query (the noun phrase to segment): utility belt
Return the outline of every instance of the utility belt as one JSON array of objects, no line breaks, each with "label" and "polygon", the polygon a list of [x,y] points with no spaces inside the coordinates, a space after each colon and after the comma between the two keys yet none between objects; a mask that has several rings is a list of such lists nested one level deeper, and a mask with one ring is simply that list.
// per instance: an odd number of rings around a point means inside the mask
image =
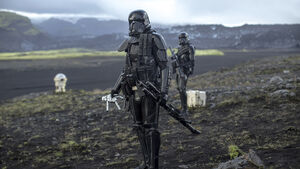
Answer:
[{"label": "utility belt", "polygon": [[157,81],[157,70],[155,66],[138,66],[140,67],[132,68],[134,67],[129,67],[126,69],[125,70],[125,78],[127,77],[131,82],[131,80],[134,81],[139,80],[144,82],[147,81],[153,82]]},{"label": "utility belt", "polygon": [[137,80],[144,82],[149,81],[155,84],[157,84],[157,70],[155,66],[140,66],[135,68],[133,67],[129,67],[124,70],[124,78],[123,89],[123,93],[126,95],[131,95],[135,92],[132,92],[138,90],[137,84]]}]

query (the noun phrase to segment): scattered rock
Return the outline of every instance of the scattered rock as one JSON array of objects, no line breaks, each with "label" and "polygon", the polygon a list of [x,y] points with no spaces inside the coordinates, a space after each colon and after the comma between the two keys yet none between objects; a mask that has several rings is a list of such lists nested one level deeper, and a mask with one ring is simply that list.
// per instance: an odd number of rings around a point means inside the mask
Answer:
[{"label": "scattered rock", "polygon": [[251,149],[250,148],[249,153],[247,153],[242,156],[237,157],[232,160],[228,161],[224,163],[218,164],[220,165],[216,168],[215,169],[250,169],[248,168],[254,169],[258,169],[265,168],[265,167],[262,161],[259,157],[255,152],[255,151]]},{"label": "scattered rock", "polygon": [[288,89],[293,89],[294,87],[295,86],[289,83],[285,85],[285,88]]},{"label": "scattered rock", "polygon": [[236,168],[234,169],[238,168],[239,169],[243,167],[241,166],[246,166],[247,162],[247,161],[244,157],[240,156],[241,157],[238,157],[234,159],[224,163],[218,164],[220,165],[216,168],[214,169],[229,169]]},{"label": "scattered rock", "polygon": [[280,97],[278,98],[286,97],[290,96],[291,97],[295,96],[295,93],[290,91],[286,89],[281,89],[283,90],[278,90],[270,94],[271,97]]},{"label": "scattered rock", "polygon": [[215,103],[211,103],[210,106],[211,109],[216,107],[216,104]]},{"label": "scattered rock", "polygon": [[295,78],[291,78],[286,81],[289,83],[299,83],[300,81],[300,77],[293,77]]},{"label": "scattered rock", "polygon": [[181,168],[186,169],[190,168],[186,165],[179,165],[178,167]]},{"label": "scattered rock", "polygon": [[250,149],[248,154],[246,154],[244,155],[245,159],[246,159],[255,165],[260,168],[264,168],[265,167],[262,161],[259,157],[255,152],[254,150]]},{"label": "scattered rock", "polygon": [[56,137],[52,137],[52,145],[54,145],[58,144],[58,141]]},{"label": "scattered rock", "polygon": [[279,84],[283,83],[283,79],[279,76],[275,76],[271,78],[269,82],[271,84]]},{"label": "scattered rock", "polygon": [[287,74],[291,72],[288,70],[283,70],[283,73]]}]

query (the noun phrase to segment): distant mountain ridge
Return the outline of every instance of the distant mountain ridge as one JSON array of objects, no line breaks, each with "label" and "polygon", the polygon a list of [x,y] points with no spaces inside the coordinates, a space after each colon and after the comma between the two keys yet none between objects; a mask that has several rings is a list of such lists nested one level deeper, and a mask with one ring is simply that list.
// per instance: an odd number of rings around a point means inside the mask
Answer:
[{"label": "distant mountain ridge", "polygon": [[33,26],[29,18],[13,13],[7,12],[1,12],[0,10],[0,38],[1,36],[0,43],[0,51],[7,51],[14,52],[12,51],[31,50],[35,50],[43,48],[43,46],[47,44],[51,41],[50,38],[45,35]]},{"label": "distant mountain ridge", "polygon": [[178,37],[177,37],[180,32],[188,32],[190,36],[191,41],[196,47],[201,49],[216,48],[221,48],[248,49],[271,48],[289,48],[300,47],[300,24],[288,25],[283,24],[271,25],[246,25],[241,26],[237,27],[226,27],[222,25],[194,25],[176,26],[165,29],[158,29],[158,31],[162,33],[169,44],[173,46],[177,46]]},{"label": "distant mountain ridge", "polygon": [[[76,47],[103,50],[116,50],[121,42],[128,37],[128,23],[120,20],[99,20],[95,18],[83,18],[74,23],[57,18],[51,18],[40,23],[31,24],[29,18],[8,12],[0,12],[0,52],[26,51],[48,49],[72,48]],[[287,25],[283,24],[271,25],[245,25],[237,27],[226,27],[222,25],[200,25],[162,26],[153,24],[155,30],[163,35],[168,45],[174,47],[178,46],[178,34],[181,32],[188,32],[191,42],[197,49],[252,49],[283,48],[300,48],[300,24]]]},{"label": "distant mountain ridge", "polygon": [[47,33],[53,36],[61,37],[76,36],[84,36],[89,38],[107,34],[118,33],[127,33],[128,31],[128,23],[125,22],[120,20],[107,20],[102,21],[95,18],[83,18],[74,23],[55,18],[51,18],[43,22],[36,24],[36,27],[40,29],[42,32]]}]

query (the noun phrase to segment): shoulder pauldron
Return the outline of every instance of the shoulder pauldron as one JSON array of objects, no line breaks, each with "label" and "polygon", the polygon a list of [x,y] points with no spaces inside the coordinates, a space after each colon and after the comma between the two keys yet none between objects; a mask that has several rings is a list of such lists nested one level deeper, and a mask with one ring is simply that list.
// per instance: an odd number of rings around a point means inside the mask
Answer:
[{"label": "shoulder pauldron", "polygon": [[119,52],[126,51],[128,47],[129,41],[128,39],[127,39],[123,41],[118,49]]},{"label": "shoulder pauldron", "polygon": [[153,37],[155,45],[160,49],[162,49],[166,50],[167,48],[167,46],[164,39],[161,35],[157,33],[153,33]]}]

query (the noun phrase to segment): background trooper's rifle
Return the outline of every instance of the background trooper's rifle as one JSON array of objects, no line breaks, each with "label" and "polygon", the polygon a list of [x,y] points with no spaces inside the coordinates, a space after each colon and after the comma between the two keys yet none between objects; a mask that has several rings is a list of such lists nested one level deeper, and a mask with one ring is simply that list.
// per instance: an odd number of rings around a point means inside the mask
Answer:
[{"label": "background trooper's rifle", "polygon": [[143,92],[147,95],[151,96],[153,99],[160,102],[160,106],[162,106],[168,113],[171,116],[178,121],[184,126],[188,129],[194,134],[200,134],[200,132],[196,129],[191,126],[191,122],[188,121],[180,115],[180,111],[170,104],[168,104],[164,101],[160,101],[160,97],[161,99],[161,93],[152,83],[148,81],[145,83],[141,82],[143,81],[139,81],[138,80],[137,85],[141,87]]},{"label": "background trooper's rifle", "polygon": [[171,56],[172,54],[171,58],[172,70],[173,74],[177,72],[175,71],[178,71],[180,76],[184,75],[183,74],[182,67],[181,69],[181,64],[179,62],[178,57],[174,52],[170,46],[169,48],[171,52]]}]

